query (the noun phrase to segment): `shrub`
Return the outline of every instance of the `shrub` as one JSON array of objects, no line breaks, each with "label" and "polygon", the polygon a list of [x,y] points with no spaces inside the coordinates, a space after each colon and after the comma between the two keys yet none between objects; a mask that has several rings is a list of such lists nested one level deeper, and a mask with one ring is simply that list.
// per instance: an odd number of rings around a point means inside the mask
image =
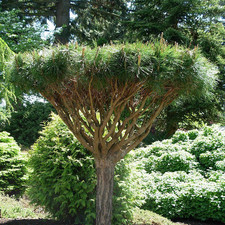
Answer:
[{"label": "shrub", "polygon": [[214,169],[221,168],[222,170],[221,163],[225,158],[225,147],[224,150],[220,149],[213,151],[212,152],[208,151],[204,153],[200,154],[199,159],[200,164],[205,168],[207,169],[210,168]]},{"label": "shrub", "polygon": [[147,147],[142,156],[146,159],[143,162],[145,166],[145,170],[149,173],[154,171],[158,171],[162,173],[168,172],[179,171],[184,171],[188,172],[188,171],[199,167],[199,163],[193,155],[188,152],[187,152],[185,147],[179,146],[179,144],[175,144],[167,143],[167,141],[162,141],[164,142],[157,142],[152,145],[153,146]]},{"label": "shrub", "polygon": [[219,170],[223,170],[221,171],[225,172],[225,159],[221,161],[217,161],[215,164],[216,169]]},{"label": "shrub", "polygon": [[146,185],[149,187],[146,201],[142,208],[146,209],[151,210],[168,218],[190,218],[190,217],[202,220],[211,219],[217,220],[225,223],[224,213],[225,215],[225,206],[224,202],[225,198],[224,193],[224,182],[218,181],[219,180],[210,181],[198,173],[193,173],[189,174],[179,171],[181,172],[168,172],[163,174],[157,173],[152,173]]},{"label": "shrub", "polygon": [[186,132],[182,131],[179,131],[175,133],[172,138],[172,143],[174,144],[181,141],[182,142],[184,142],[188,140],[188,134]]},{"label": "shrub", "polygon": [[211,219],[218,221],[225,222],[225,169],[225,136],[222,130],[217,126],[205,127],[201,130],[195,130],[186,132],[182,131],[177,131],[172,138],[161,142],[156,142],[145,148],[139,149],[134,153],[134,162],[138,156],[141,160],[136,167],[145,177],[141,177],[142,181],[140,188],[145,195],[145,203],[141,206],[145,209],[151,210],[168,218],[194,218],[202,220]]},{"label": "shrub", "polygon": [[[40,137],[34,145],[30,160],[30,165],[33,170],[30,176],[30,187],[28,193],[33,202],[41,206],[45,206],[46,210],[58,219],[72,222],[75,224],[93,224],[95,219],[95,198],[96,178],[95,174],[94,161],[89,153],[77,140],[58,116],[54,115],[51,122],[43,129]],[[131,218],[131,206],[132,194],[127,181],[129,173],[129,169],[123,161],[116,167],[115,176],[114,197],[113,202],[114,206],[113,217],[113,224],[127,224]]]},{"label": "shrub", "polygon": [[13,138],[9,136],[9,133],[5,132],[0,132],[0,191],[4,192],[5,194],[16,195],[20,195],[24,192],[25,188],[26,178],[27,180],[26,174],[27,170],[26,165],[26,159],[25,155],[22,155],[22,154],[19,147]]},{"label": "shrub", "polygon": [[155,170],[158,171],[162,172],[162,173],[170,171],[172,172],[175,171],[188,171],[195,166],[196,163],[195,160],[194,156],[189,153],[185,151],[180,151],[178,152],[171,152],[165,153],[156,160],[155,166]]}]

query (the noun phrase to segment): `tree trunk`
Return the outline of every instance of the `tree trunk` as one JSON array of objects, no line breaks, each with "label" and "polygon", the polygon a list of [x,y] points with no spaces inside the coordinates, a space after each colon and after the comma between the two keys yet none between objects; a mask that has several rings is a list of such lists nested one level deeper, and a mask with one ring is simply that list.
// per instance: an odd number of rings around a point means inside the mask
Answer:
[{"label": "tree trunk", "polygon": [[108,159],[99,159],[95,160],[96,165],[97,183],[96,205],[96,225],[111,225],[112,215],[112,202],[113,192],[114,174],[115,164],[114,164]]},{"label": "tree trunk", "polygon": [[69,28],[69,23],[70,17],[69,13],[70,9],[70,0],[58,0],[56,4],[56,28],[61,28],[62,30],[61,32],[56,34],[55,37],[55,43],[65,44],[69,42],[69,37],[70,33]]}]

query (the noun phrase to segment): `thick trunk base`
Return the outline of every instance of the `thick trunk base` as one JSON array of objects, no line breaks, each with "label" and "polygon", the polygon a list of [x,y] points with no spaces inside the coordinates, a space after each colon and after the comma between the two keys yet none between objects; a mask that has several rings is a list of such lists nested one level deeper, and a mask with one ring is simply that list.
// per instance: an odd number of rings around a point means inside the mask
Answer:
[{"label": "thick trunk base", "polygon": [[112,203],[113,191],[114,175],[114,171],[115,165],[111,162],[108,160],[95,160],[96,165],[97,183],[96,205],[96,225],[111,225],[112,215]]}]

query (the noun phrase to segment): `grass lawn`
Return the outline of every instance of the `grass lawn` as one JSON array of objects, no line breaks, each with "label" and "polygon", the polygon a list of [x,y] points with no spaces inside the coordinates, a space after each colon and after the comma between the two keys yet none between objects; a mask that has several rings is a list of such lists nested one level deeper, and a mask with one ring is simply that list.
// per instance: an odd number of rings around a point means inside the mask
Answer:
[{"label": "grass lawn", "polygon": [[[31,205],[29,200],[25,197],[18,199],[12,197],[6,196],[0,193],[0,224],[11,225],[70,225],[72,224],[67,224],[51,219],[50,215],[44,212],[43,208]],[[202,222],[198,221],[188,220],[184,222],[174,222],[159,215],[150,211],[136,208],[133,213],[134,219],[133,217],[133,225],[222,225],[221,223],[213,222],[214,221],[208,222]]]},{"label": "grass lawn", "polygon": [[[42,208],[31,205],[30,204],[29,200],[25,197],[19,199],[15,199],[11,197],[0,194],[0,203],[1,215],[0,224],[5,224],[9,223],[9,218],[12,224],[12,219],[15,220],[14,224],[19,224],[19,220],[25,225],[26,223],[25,219],[29,220],[29,224],[57,224],[59,223],[55,222],[48,220],[46,220],[50,218],[48,214],[44,212]],[[144,224],[149,225],[178,225],[178,223],[174,223],[167,219],[152,212],[145,210],[135,209],[134,212],[134,219],[133,223],[135,224],[142,225]]]}]

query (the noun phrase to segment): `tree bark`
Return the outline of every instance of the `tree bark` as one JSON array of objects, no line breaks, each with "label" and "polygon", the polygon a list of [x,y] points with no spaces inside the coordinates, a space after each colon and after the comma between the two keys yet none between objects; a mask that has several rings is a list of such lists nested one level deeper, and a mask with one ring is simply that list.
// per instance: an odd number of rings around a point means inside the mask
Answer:
[{"label": "tree bark", "polygon": [[56,28],[61,28],[62,30],[61,32],[56,34],[55,37],[55,43],[66,44],[69,42],[69,37],[70,33],[69,28],[69,23],[70,17],[69,13],[70,7],[70,0],[58,0],[56,4]]},{"label": "tree bark", "polygon": [[106,159],[98,159],[96,160],[95,161],[96,165],[97,183],[96,205],[96,225],[111,225],[112,215],[112,200],[113,194],[114,174],[115,164],[112,163],[112,160]]}]

